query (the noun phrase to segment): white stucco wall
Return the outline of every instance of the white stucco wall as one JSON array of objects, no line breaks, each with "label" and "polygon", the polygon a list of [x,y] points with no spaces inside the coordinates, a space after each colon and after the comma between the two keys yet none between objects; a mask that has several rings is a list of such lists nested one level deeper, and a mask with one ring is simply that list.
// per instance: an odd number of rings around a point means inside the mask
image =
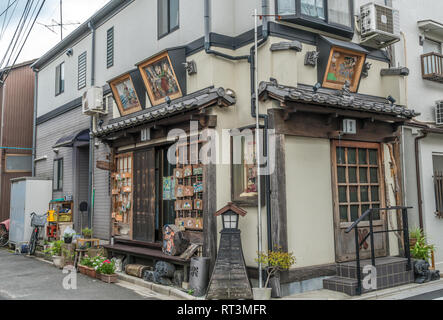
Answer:
[{"label": "white stucco wall", "polygon": [[401,41],[395,45],[396,60],[398,65],[405,66],[410,69],[410,74],[408,77],[408,106],[423,114],[418,119],[424,121],[435,121],[435,101],[443,99],[442,84],[431,81],[425,80],[422,77],[421,61],[420,56],[424,53],[423,48],[419,43],[419,35],[425,35],[441,42],[443,41],[443,37],[439,38],[429,34],[423,33],[418,27],[417,22],[421,20],[433,20],[443,24],[443,1],[425,0],[418,1],[400,0],[393,0],[393,6],[400,10],[400,28],[404,35]]},{"label": "white stucco wall", "polygon": [[434,214],[436,210],[434,186],[433,181],[434,170],[433,161],[433,155],[443,155],[443,145],[441,142],[441,137],[432,134],[420,143],[421,178],[423,199],[423,218],[425,231],[428,237],[428,242],[436,245],[435,257],[436,269],[443,268],[443,233],[440,231],[443,230],[443,220],[438,218]]},{"label": "white stucco wall", "polygon": [[301,267],[331,263],[335,263],[335,257],[332,191],[331,174],[330,140],[326,139],[320,139],[286,136],[285,150],[286,154],[286,173],[287,217],[289,251],[293,252],[297,260],[296,267]]}]

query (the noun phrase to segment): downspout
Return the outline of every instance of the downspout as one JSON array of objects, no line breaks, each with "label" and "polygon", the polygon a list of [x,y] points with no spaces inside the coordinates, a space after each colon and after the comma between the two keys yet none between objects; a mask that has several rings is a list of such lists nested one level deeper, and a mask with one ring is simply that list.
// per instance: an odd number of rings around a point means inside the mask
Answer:
[{"label": "downspout", "polygon": [[38,71],[37,69],[33,69],[34,73],[34,100],[33,121],[33,135],[32,156],[32,177],[36,176],[35,162],[36,156],[36,139],[37,127],[36,129],[37,121],[37,116],[38,96]]},{"label": "downspout", "polygon": [[428,136],[428,132],[424,131],[422,131],[423,134],[415,139],[415,155],[416,169],[417,191],[418,202],[419,220],[419,225],[420,229],[424,230],[423,215],[423,210],[422,189],[421,183],[420,162],[420,158],[419,160],[420,152],[419,143],[420,141]]},{"label": "downspout", "polygon": [[[95,146],[94,135],[93,133],[94,131],[95,116],[91,116],[90,123],[90,131],[89,154],[89,172],[88,195],[88,220],[89,228],[92,228],[93,222],[94,206],[93,202],[94,202],[93,194],[94,190],[93,186],[94,184],[93,173],[94,151]],[[92,39],[91,50],[91,86],[95,86],[95,51],[96,47],[95,42],[96,30],[92,22],[89,22],[88,26],[91,32]]]},{"label": "downspout", "polygon": [[[255,85],[255,46],[253,45],[250,49],[250,54],[245,56],[233,56],[212,50],[211,51],[210,32],[210,0],[204,0],[204,15],[205,21],[204,25],[205,29],[205,52],[208,54],[213,54],[220,57],[234,61],[243,60],[247,60],[250,65],[251,100],[251,116],[256,119],[256,108]],[[271,226],[271,211],[270,202],[271,198],[270,193],[270,175],[265,175],[265,192],[267,215],[267,228],[268,250],[272,250],[273,248]],[[258,42],[258,48],[259,48],[265,43],[266,43],[269,37],[268,19],[269,11],[269,0],[262,0],[262,11],[263,19],[262,30],[263,36],[262,40]],[[268,114],[259,114],[259,118],[263,119],[265,128],[264,137],[264,155],[268,157]]]},{"label": "downspout", "polygon": [[[5,98],[5,92],[6,84],[2,81],[0,85],[1,87],[2,92],[1,111],[0,135],[0,147],[2,147],[3,145],[3,130],[4,118]],[[7,165],[3,161],[3,157],[4,149],[0,148],[0,204],[2,200],[2,194],[1,189],[2,191],[3,166]]]}]

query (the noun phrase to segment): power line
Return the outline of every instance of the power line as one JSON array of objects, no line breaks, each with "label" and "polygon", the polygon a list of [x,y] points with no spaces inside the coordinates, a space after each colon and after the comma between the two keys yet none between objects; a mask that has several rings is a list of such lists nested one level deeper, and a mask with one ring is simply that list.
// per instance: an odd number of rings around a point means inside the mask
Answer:
[{"label": "power line", "polygon": [[[18,1],[15,1],[15,5],[11,14],[8,21],[0,34],[0,41],[3,38],[4,34],[8,27],[12,19],[12,17],[13,17],[18,5]],[[6,18],[7,14],[5,17]]]},{"label": "power line", "polygon": [[[17,27],[16,32],[9,46],[10,48],[13,42],[14,44],[13,48],[9,56],[7,65],[7,67],[12,58],[14,62],[4,71],[2,75],[3,77],[2,82],[5,82],[8,76],[11,69],[12,69],[21,53],[26,42],[44,5],[47,0],[42,0],[39,8],[37,13],[35,14],[39,5],[39,0],[38,0],[30,16],[29,20],[27,20],[33,6],[34,0],[28,1],[24,10],[21,18]],[[15,48],[18,43],[20,44],[18,48],[18,53],[14,54]],[[7,59],[6,58],[7,54],[6,54],[3,60]],[[23,27],[25,31],[22,35]],[[4,61],[2,61],[2,66],[3,64]],[[13,58],[14,55],[16,56]],[[8,50],[9,53],[9,47]]]},{"label": "power line", "polygon": [[[7,18],[7,11],[6,12],[6,14],[5,14],[3,22],[2,27],[0,34],[2,34],[5,27],[5,25]],[[8,11],[9,10],[10,0],[8,0],[8,3],[6,11],[7,9]]]}]

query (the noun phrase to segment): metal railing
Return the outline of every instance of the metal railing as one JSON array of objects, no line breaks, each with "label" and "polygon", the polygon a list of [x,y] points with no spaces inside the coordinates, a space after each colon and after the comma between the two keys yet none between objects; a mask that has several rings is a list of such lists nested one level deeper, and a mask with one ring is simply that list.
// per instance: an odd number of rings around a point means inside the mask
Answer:
[{"label": "metal railing", "polygon": [[438,53],[433,52],[421,55],[422,75],[423,78],[432,81],[443,82],[443,55]]},{"label": "metal railing", "polygon": [[435,213],[437,217],[442,218],[443,218],[443,172],[435,172],[434,175],[434,183],[435,193],[436,207],[436,211]]},{"label": "metal railing", "polygon": [[[371,258],[371,263],[373,267],[376,267],[376,262],[374,240],[374,234],[394,232],[403,232],[404,250],[405,256],[407,259],[407,271],[411,271],[411,259],[409,241],[408,213],[408,209],[412,209],[412,207],[391,207],[387,208],[372,208],[363,213],[345,232],[349,233],[354,229],[355,235],[357,279],[357,295],[361,295],[362,289],[360,250],[362,246],[370,236]],[[402,210],[402,229],[389,230],[387,226],[386,230],[374,231],[373,220],[373,213],[377,211],[384,211],[388,214],[392,211],[397,211]],[[358,225],[363,221],[367,219],[369,216],[369,233],[364,236],[360,241],[358,229],[359,229]]]}]

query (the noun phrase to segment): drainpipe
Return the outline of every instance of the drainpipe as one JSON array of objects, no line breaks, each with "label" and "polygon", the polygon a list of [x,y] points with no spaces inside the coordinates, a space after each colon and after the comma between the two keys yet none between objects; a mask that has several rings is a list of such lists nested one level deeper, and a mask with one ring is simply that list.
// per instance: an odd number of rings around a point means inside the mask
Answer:
[{"label": "drainpipe", "polygon": [[[94,183],[93,171],[94,153],[95,143],[93,133],[94,130],[95,116],[91,116],[90,123],[90,132],[89,155],[89,172],[88,195],[88,220],[89,228],[92,228],[93,222],[94,207],[93,203],[94,199],[93,197],[94,187],[93,189]],[[95,86],[95,52],[96,46],[95,42],[96,30],[92,22],[89,22],[88,26],[91,32],[92,39],[91,50],[91,86]]]},{"label": "drainpipe", "polygon": [[[256,116],[255,78],[255,44],[250,49],[250,54],[243,56],[233,56],[212,50],[211,51],[210,34],[210,0],[204,0],[204,17],[205,21],[204,25],[205,29],[205,52],[208,54],[212,54],[226,59],[235,61],[242,60],[247,60],[250,65],[251,100],[251,115],[255,120]],[[266,174],[265,179],[266,209],[267,209],[267,227],[268,247],[269,251],[273,249],[271,226],[270,187],[270,176]],[[262,0],[262,4],[263,24],[262,23],[263,38],[258,43],[257,48],[260,48],[263,44],[267,42],[269,35],[268,26],[269,4],[269,0]],[[267,144],[268,136],[268,114],[259,114],[259,118],[263,119],[265,128],[264,135],[264,152],[265,156],[268,156],[268,142]]]},{"label": "drainpipe", "polygon": [[33,121],[33,135],[32,156],[32,176],[35,177],[36,175],[35,163],[36,155],[36,135],[37,131],[36,127],[37,123],[37,116],[38,96],[38,71],[37,69],[33,69],[34,73],[34,100]]},{"label": "drainpipe", "polygon": [[[3,147],[3,141],[4,121],[5,104],[6,88],[6,83],[2,80],[0,86],[1,84],[2,90],[1,113],[1,117],[0,138],[0,147]],[[0,148],[0,204],[2,200],[2,191],[1,193],[2,188],[3,168],[6,164],[6,156],[4,157],[2,156],[7,153],[5,152],[3,148]],[[5,158],[5,161],[2,159]]]},{"label": "drainpipe", "polygon": [[419,143],[420,141],[428,136],[428,132],[427,132],[423,130],[422,132],[423,134],[415,139],[415,155],[416,169],[417,191],[418,202],[419,218],[419,225],[420,229],[424,230],[423,215],[423,209],[422,190],[421,183],[420,162],[420,158],[419,160],[420,152]]}]

